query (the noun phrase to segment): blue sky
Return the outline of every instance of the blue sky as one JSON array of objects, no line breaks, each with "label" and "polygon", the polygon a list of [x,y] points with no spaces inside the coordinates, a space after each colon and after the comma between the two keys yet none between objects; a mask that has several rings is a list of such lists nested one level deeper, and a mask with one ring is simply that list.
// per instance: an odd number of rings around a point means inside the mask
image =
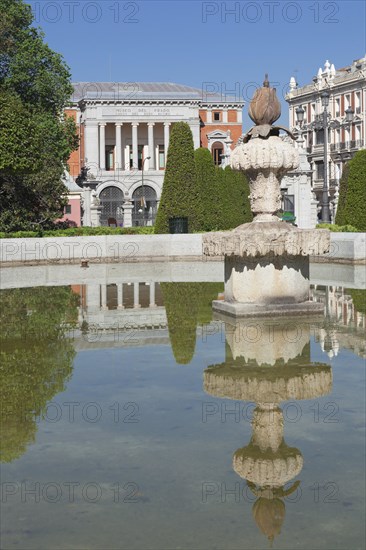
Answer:
[{"label": "blue sky", "polygon": [[[308,83],[327,59],[338,68],[350,64],[353,60],[364,56],[366,51],[366,32],[365,6],[363,1],[284,1],[278,0],[258,1],[142,0],[131,1],[127,0],[39,0],[31,2],[38,25],[44,30],[48,44],[63,55],[72,72],[73,81],[171,81],[206,89],[208,85],[224,94],[232,92],[247,102],[253,94],[255,87],[262,84],[264,73],[268,72],[271,83],[276,83],[279,96],[284,96],[290,78],[293,74],[300,85]],[[287,109],[284,101],[281,121],[287,124]],[[248,118],[244,116],[244,129],[249,125]]]}]

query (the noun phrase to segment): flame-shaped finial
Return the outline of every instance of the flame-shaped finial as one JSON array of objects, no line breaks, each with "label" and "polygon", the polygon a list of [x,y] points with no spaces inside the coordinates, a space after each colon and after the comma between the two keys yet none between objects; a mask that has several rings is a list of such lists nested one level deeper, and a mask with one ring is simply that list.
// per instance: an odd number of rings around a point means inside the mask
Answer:
[{"label": "flame-shaped finial", "polygon": [[268,76],[266,73],[262,88],[257,89],[250,104],[248,114],[257,126],[264,125],[271,125],[281,116],[281,106],[276,94],[276,90],[270,87]]}]

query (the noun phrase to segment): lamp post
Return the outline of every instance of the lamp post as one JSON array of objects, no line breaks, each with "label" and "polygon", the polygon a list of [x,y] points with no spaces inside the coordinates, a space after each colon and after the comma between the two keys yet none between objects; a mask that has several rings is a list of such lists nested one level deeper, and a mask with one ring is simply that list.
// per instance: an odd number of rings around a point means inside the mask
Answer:
[{"label": "lamp post", "polygon": [[323,108],[323,119],[324,141],[324,168],[323,179],[322,202],[322,223],[330,223],[329,195],[328,192],[328,112],[327,108],[329,104],[329,92],[323,92],[321,96],[321,100]]},{"label": "lamp post", "polygon": [[139,212],[142,212],[143,216],[142,223],[143,221],[143,225],[145,225],[145,206],[144,187],[144,178],[143,180],[144,174],[144,165],[145,161],[150,159],[152,157],[148,156],[147,157],[143,159],[142,166],[142,177],[141,175],[142,181],[142,210],[140,207]]}]

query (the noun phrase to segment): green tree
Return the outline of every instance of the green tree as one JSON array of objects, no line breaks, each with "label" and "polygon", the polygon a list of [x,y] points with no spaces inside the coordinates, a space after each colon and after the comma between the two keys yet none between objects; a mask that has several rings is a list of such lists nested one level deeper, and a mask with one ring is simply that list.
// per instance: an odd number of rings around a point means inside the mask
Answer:
[{"label": "green tree", "polygon": [[218,191],[218,199],[220,206],[220,230],[232,229],[244,223],[251,222],[253,218],[250,207],[249,196],[250,191],[248,181],[245,175],[242,171],[234,171],[228,165],[225,169],[217,168],[219,193]]},{"label": "green tree", "polygon": [[349,163],[346,163],[343,169],[341,180],[340,179],[339,197],[336,215],[335,221],[336,225],[342,226],[346,225],[345,221],[345,208],[347,193],[348,180],[349,172]]},{"label": "green tree", "polygon": [[196,186],[197,201],[193,204],[190,228],[191,231],[211,231],[219,228],[220,212],[220,203],[218,199],[218,193],[219,189],[217,173],[212,156],[209,150],[205,148],[200,148],[195,150],[194,155],[195,160]]},{"label": "green tree", "polygon": [[366,150],[359,150],[349,162],[349,171],[345,186],[345,195],[343,219],[343,224],[348,225],[352,225],[360,231],[366,231]]},{"label": "green tree", "polygon": [[1,17],[0,28],[0,195],[2,211],[0,217],[0,229],[6,231],[30,229],[36,225],[49,223],[61,214],[65,201],[66,188],[63,183],[62,176],[71,151],[77,148],[78,143],[74,121],[62,115],[72,93],[69,70],[60,55],[52,51],[44,41],[43,32],[31,26],[33,20],[30,6],[19,0],[0,0]]},{"label": "green tree", "polygon": [[195,187],[195,170],[193,138],[192,133],[188,124],[184,122],[178,122],[173,125],[171,133],[165,174],[162,193],[155,225],[155,233],[169,233],[169,218],[176,217],[188,217],[189,221],[189,230],[191,230],[191,223],[195,223],[191,213],[194,212],[194,205],[197,200],[197,195]]},{"label": "green tree", "polygon": [[65,389],[65,383],[71,376],[73,359],[75,354],[71,339],[66,336],[66,330],[77,322],[78,298],[69,287],[52,287],[48,288],[33,288],[5,290],[0,293],[0,317],[2,329],[0,336],[1,351],[0,356],[1,401],[0,416],[1,442],[0,461],[9,462],[21,456],[25,451],[28,444],[34,442],[37,429],[36,419],[45,409],[47,402],[57,394]]}]

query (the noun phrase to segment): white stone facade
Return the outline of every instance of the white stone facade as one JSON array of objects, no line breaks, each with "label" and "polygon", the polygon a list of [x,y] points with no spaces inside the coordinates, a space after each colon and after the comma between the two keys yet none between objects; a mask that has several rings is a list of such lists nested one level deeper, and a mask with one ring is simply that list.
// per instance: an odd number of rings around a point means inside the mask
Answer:
[{"label": "white stone facade", "polygon": [[[150,225],[154,222],[162,189],[172,124],[181,121],[187,122],[191,128],[195,149],[201,147],[201,111],[209,112],[214,108],[219,111],[221,124],[234,116],[236,129],[241,127],[243,102],[232,101],[218,97],[211,97],[209,102],[202,100],[202,91],[182,85],[167,83],[134,83],[134,87],[127,83],[76,83],[74,87],[73,107],[76,112],[76,121],[80,129],[81,147],[72,173],[78,173],[83,165],[88,169],[88,179],[84,184],[94,189],[101,206],[101,223],[105,225]],[[231,144],[230,133],[223,129],[221,133],[225,145],[223,165],[227,164],[227,158],[230,154]],[[83,221],[84,226],[90,222],[90,216],[86,214]],[[216,129],[213,122],[212,130]]]},{"label": "white stone facade", "polygon": [[[337,200],[338,188],[344,165],[359,149],[364,149],[366,145],[366,56],[354,61],[351,65],[338,69],[327,60],[323,68],[319,68],[317,75],[313,78],[313,82],[302,86],[298,86],[293,76],[290,81],[290,90],[286,98],[289,105],[289,126],[293,133],[302,134],[310,165],[312,180],[312,189],[317,199],[321,199],[324,176],[324,133],[321,128],[324,109],[321,96],[325,92],[329,93],[328,120],[328,184],[331,200]],[[304,110],[304,120],[300,128],[295,110],[301,106]],[[348,123],[346,115],[347,109],[351,109],[353,113],[352,121]],[[334,218],[334,212],[331,211],[331,217]],[[318,122],[320,127],[315,127]]]}]

